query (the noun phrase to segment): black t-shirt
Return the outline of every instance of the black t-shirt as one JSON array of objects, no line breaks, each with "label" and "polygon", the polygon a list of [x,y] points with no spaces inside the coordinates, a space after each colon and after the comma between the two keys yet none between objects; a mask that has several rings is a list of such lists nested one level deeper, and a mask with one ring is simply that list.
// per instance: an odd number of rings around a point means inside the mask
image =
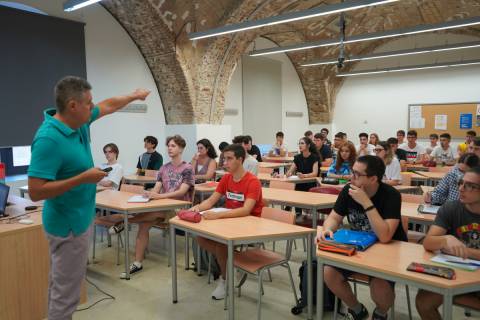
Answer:
[{"label": "black t-shirt", "polygon": [[248,152],[249,154],[253,156],[256,155],[256,159],[258,162],[262,162],[262,158],[260,150],[256,145],[252,145],[252,147]]},{"label": "black t-shirt", "polygon": [[324,144],[323,144],[321,149],[318,150],[320,155],[323,160],[325,160],[329,158],[332,158],[332,151],[330,147],[328,145]]},{"label": "black t-shirt", "polygon": [[[380,183],[378,190],[371,199],[373,204],[383,219],[399,219],[399,224],[392,238],[394,240],[407,241],[407,237],[402,226],[401,219],[401,196],[398,190],[391,186],[384,183]],[[352,230],[363,231],[372,231],[371,225],[363,207],[354,200],[349,194],[349,190],[350,186],[347,184],[342,190],[339,195],[334,206],[335,212],[342,216],[346,215]]]},{"label": "black t-shirt", "polygon": [[480,249],[480,214],[476,214],[471,212],[458,200],[454,201],[447,201],[439,210],[435,219],[434,224],[446,230],[448,234],[454,236],[465,244],[469,248]]},{"label": "black t-shirt", "polygon": [[402,160],[407,161],[407,152],[405,150],[401,149],[398,148],[396,151],[396,155],[399,161]]},{"label": "black t-shirt", "polygon": [[[302,153],[301,153],[294,156],[294,163],[296,167],[297,171],[297,173],[301,173],[305,174],[312,173],[314,164],[319,162],[318,161],[318,156],[314,154],[310,154],[307,158],[304,157]],[[298,182],[295,186],[295,190],[300,191],[307,191],[311,188],[316,186],[317,184],[314,182],[310,183],[304,183],[298,184]]]}]

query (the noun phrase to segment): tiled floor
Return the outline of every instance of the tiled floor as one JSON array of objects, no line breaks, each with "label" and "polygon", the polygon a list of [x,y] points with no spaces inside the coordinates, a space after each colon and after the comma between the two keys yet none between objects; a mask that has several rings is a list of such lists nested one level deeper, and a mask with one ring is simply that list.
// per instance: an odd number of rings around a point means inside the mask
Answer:
[{"label": "tiled floor", "polygon": [[[199,277],[192,271],[184,271],[183,237],[177,237],[178,251],[178,275],[179,301],[176,305],[171,303],[171,270],[167,266],[167,259],[165,241],[159,230],[151,230],[151,239],[150,252],[144,263],[144,270],[133,276],[130,281],[120,280],[119,276],[122,271],[123,264],[119,266],[115,265],[115,236],[112,248],[107,248],[106,241],[102,243],[97,242],[97,260],[88,266],[88,278],[103,290],[115,296],[115,300],[103,301],[88,310],[75,313],[74,320],[91,319],[114,319],[118,320],[129,319],[187,319],[204,320],[227,319],[227,313],[223,310],[224,302],[211,300],[211,293],[215,287],[214,283],[208,285],[206,276]],[[262,319],[306,319],[306,313],[296,316],[291,314],[290,310],[294,303],[286,270],[282,268],[273,269],[273,282],[264,282],[265,294],[263,300]],[[247,281],[242,290],[242,297],[236,298],[235,303],[237,319],[256,319],[256,305],[257,283],[253,277]],[[404,287],[397,285],[396,314],[396,319],[408,319],[407,306]],[[291,263],[295,282],[298,289],[298,269],[305,256],[300,245],[299,250],[295,250]],[[88,302],[78,308],[84,308],[105,296],[92,286],[88,284]],[[374,307],[369,298],[368,288],[359,285],[359,298],[371,312]],[[467,319],[463,314],[463,310],[455,308],[454,319]],[[414,307],[415,288],[411,288],[411,296],[414,313],[414,318],[419,319]],[[480,319],[480,315],[476,314],[468,319]],[[132,241],[136,233],[135,228],[130,234]],[[332,319],[332,314],[327,312],[326,319]],[[130,246],[133,254],[133,241]]]}]

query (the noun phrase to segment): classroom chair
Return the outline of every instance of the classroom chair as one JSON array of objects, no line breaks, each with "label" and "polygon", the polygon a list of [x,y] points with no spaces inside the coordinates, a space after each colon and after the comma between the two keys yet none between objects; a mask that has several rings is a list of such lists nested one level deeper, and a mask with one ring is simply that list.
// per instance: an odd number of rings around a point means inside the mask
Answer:
[{"label": "classroom chair", "polygon": [[[119,226],[124,222],[124,214],[113,213],[108,215],[102,216],[97,216],[94,221],[93,240],[92,256],[92,260],[95,260],[96,242],[96,228],[101,227],[108,230],[110,227]],[[120,187],[120,191],[135,193],[143,193],[144,191],[143,186],[135,185],[131,185],[122,183]],[[117,233],[117,253],[116,264],[119,265],[120,248],[127,244],[123,244],[122,238],[121,233]],[[110,234],[107,234],[109,246],[111,242],[110,238],[111,238]]]},{"label": "classroom chair", "polygon": [[[263,289],[263,273],[275,267],[281,266],[287,269],[296,305],[298,303],[298,299],[289,263],[292,247],[292,241],[288,239],[287,243],[285,255],[260,248],[238,252],[234,252],[234,267],[244,272],[244,275],[237,286],[238,290],[238,296],[241,297],[241,288],[245,282],[248,274],[256,275],[258,279],[258,288],[257,319],[261,320],[261,308]],[[274,220],[280,222],[291,224],[295,224],[295,214],[293,213],[274,208],[264,207],[262,211],[262,218]]]}]

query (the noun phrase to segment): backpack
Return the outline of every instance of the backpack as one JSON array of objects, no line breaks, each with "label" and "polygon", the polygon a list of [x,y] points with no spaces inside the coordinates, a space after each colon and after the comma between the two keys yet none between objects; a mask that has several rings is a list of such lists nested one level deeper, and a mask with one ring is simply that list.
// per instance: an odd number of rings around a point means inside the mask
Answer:
[{"label": "backpack", "polygon": [[[307,307],[307,260],[303,261],[299,271],[300,285],[299,283],[300,294],[300,298],[298,304],[291,309],[292,314],[298,315],[303,312],[303,308]],[[335,299],[334,295],[325,284],[323,287],[324,292],[324,296],[323,307],[324,311],[333,311],[334,307]],[[317,261],[313,259],[312,263],[312,267],[314,271],[312,273],[312,284],[313,288],[312,292],[313,304],[316,305],[316,294],[317,274],[316,270],[317,266]]]},{"label": "backpack", "polygon": [[211,276],[212,274],[214,280],[218,279],[221,273],[219,265],[215,257],[212,254],[209,262],[208,252],[202,248],[198,246],[198,245],[197,241],[193,241],[192,246],[193,255],[194,259],[195,269],[196,270],[198,264],[197,263],[197,250],[201,249],[200,250],[201,268],[202,271],[204,271],[206,275],[208,271],[208,265],[210,261],[210,268]]}]

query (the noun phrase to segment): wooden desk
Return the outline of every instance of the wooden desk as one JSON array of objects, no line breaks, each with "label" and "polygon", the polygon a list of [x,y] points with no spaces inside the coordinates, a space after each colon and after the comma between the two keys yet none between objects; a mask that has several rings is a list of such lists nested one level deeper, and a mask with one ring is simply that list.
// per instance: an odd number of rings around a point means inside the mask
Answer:
[{"label": "wooden desk", "polygon": [[429,167],[426,167],[421,164],[408,164],[408,162],[405,166],[408,172],[409,171],[429,171]]},{"label": "wooden desk", "polygon": [[214,182],[205,182],[207,183],[195,184],[195,194],[199,196],[200,201],[202,201],[204,200],[206,195],[209,195],[213,193],[218,185],[218,183]]},{"label": "wooden desk", "polygon": [[[146,203],[128,203],[128,199],[136,194],[127,192],[110,190],[107,190],[97,193],[96,200],[96,208],[111,211],[113,211],[124,214],[124,224],[125,230],[128,230],[128,215],[148,212],[169,211],[189,207],[191,206],[191,202],[172,199],[164,199],[152,200]],[[129,239],[129,232],[125,232],[125,266],[126,280],[130,280],[129,271],[129,245],[128,247]]]},{"label": "wooden desk", "polygon": [[334,205],[337,199],[337,195],[298,191],[272,188],[262,188],[263,199],[273,204],[298,207],[312,210],[312,226],[314,229],[317,227],[318,209],[324,209],[333,208]]},{"label": "wooden desk", "polygon": [[275,169],[285,167],[287,167],[291,166],[291,163],[281,162],[259,162],[258,165],[259,168],[271,168]]},{"label": "wooden desk", "polygon": [[[228,309],[228,319],[232,320],[235,318],[234,291],[234,273],[233,250],[235,245],[247,244],[268,241],[275,241],[302,238],[307,238],[308,282],[308,319],[312,319],[312,269],[311,265],[312,259],[312,246],[315,230],[252,216],[247,217],[212,220],[203,220],[199,223],[192,223],[181,220],[177,217],[170,219],[170,233],[171,247],[170,251],[172,264],[171,268],[172,272],[172,295],[173,303],[177,303],[178,299],[177,288],[176,243],[175,230],[179,229],[197,236],[201,236],[227,245],[228,249],[227,269]],[[201,297],[205,299],[208,297]]]},{"label": "wooden desk", "polygon": [[409,221],[410,222],[424,226],[427,226],[432,225],[435,219],[436,215],[434,214],[425,214],[419,213],[417,209],[418,209],[419,204],[417,203],[402,202],[401,209],[401,215],[404,216],[408,217]]},{"label": "wooden desk", "polygon": [[[420,188],[417,186],[410,186],[402,185],[398,185],[393,187],[398,190],[401,193],[408,193],[417,191]],[[327,184],[322,184],[323,187],[331,187],[336,189],[341,190],[345,187],[346,184],[331,185]]]},{"label": "wooden desk", "polygon": [[[13,222],[9,224],[0,223],[0,282],[1,286],[0,295],[0,319],[18,320],[31,319],[42,319],[47,317],[47,303],[49,264],[49,247],[42,228],[41,206],[37,210],[31,211],[28,218],[35,222],[29,226]],[[19,197],[11,196],[7,200],[14,204],[6,207],[6,213],[12,217],[24,213],[27,205],[40,205]]]},{"label": "wooden desk", "polygon": [[443,319],[452,320],[452,299],[455,295],[478,291],[480,284],[480,270],[473,272],[456,269],[456,280],[449,280],[420,273],[411,272],[406,270],[407,266],[412,262],[416,262],[432,264],[430,260],[433,254],[424,250],[422,245],[406,242],[395,241],[388,244],[382,244],[378,243],[363,252],[358,252],[356,255],[349,257],[333,253],[317,250],[317,320],[323,319],[323,273],[324,265],[329,265],[406,285],[413,286],[430,291],[438,293],[444,296],[443,313]]},{"label": "wooden desk", "polygon": [[[25,198],[25,194],[29,194],[28,185],[24,185],[26,186],[19,187],[20,196],[23,198]],[[110,188],[98,185],[96,187],[96,192],[100,192],[105,190],[110,189]]]},{"label": "wooden desk", "polygon": [[287,157],[274,156],[270,157],[268,156],[263,158],[265,162],[293,162],[294,158],[295,157],[291,157],[285,156]]},{"label": "wooden desk", "polygon": [[153,184],[157,181],[155,177],[148,176],[132,175],[126,175],[128,176],[124,176],[123,179],[124,183],[129,184]]},{"label": "wooden desk", "polygon": [[292,183],[297,184],[308,183],[317,182],[318,177],[307,178],[297,179],[292,179],[284,177],[280,178],[281,177],[273,177],[269,174],[267,173],[259,173],[257,176],[260,181],[265,182],[276,181],[280,181]]},{"label": "wooden desk", "polygon": [[428,185],[432,186],[437,182],[443,178],[447,173],[448,172],[418,172],[418,175],[420,175],[426,178],[427,179],[427,183]]}]

